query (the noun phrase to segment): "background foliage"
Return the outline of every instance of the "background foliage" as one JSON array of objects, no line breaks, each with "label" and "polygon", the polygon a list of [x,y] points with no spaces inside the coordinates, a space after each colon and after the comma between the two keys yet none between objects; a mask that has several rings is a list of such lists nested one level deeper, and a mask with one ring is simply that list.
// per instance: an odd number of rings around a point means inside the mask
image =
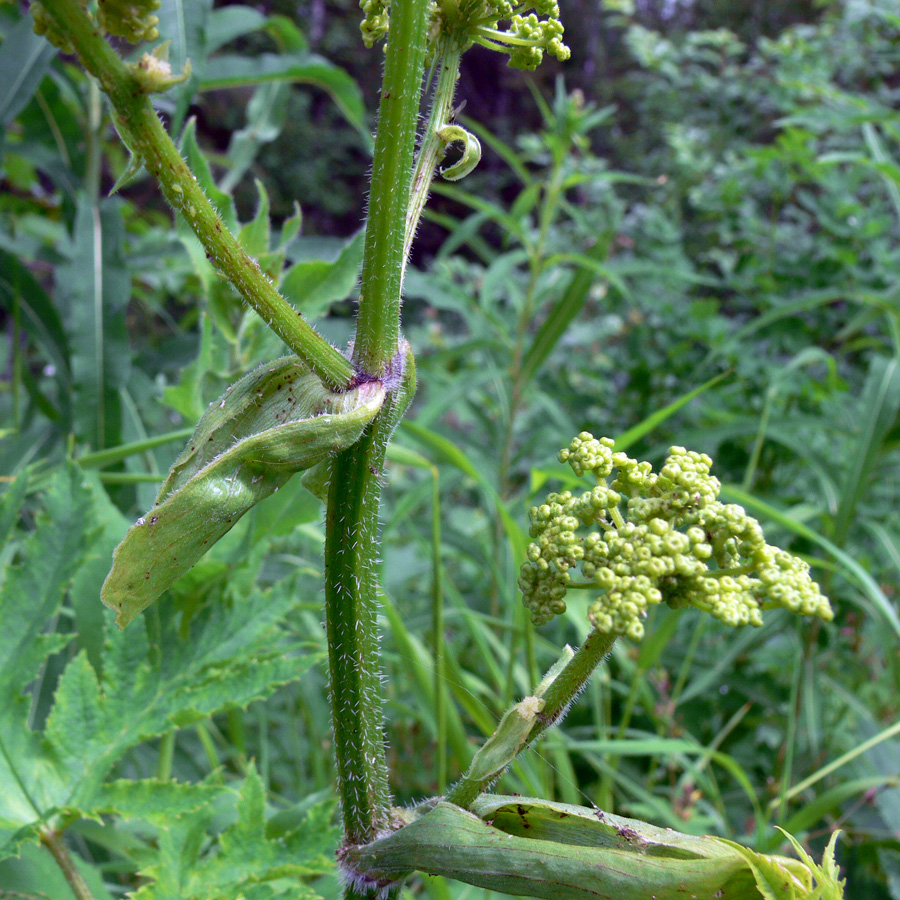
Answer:
[{"label": "background foliage", "polygon": [[[695,833],[719,833],[767,851],[779,847],[778,823],[816,848],[839,826],[848,896],[900,899],[898,520],[900,373],[900,79],[900,5],[893,3],[614,3],[568,2],[573,62],[528,81],[474,51],[465,59],[459,94],[486,150],[481,168],[461,185],[439,185],[406,282],[405,330],[418,356],[420,391],[393,449],[383,535],[389,757],[400,802],[434,794],[465,766],[502,711],[588,626],[576,601],[563,621],[533,633],[514,587],[531,499],[566,477],[554,454],[579,429],[617,437],[656,462],[672,442],[710,453],[730,496],[763,520],[768,537],[811,559],[838,616],[831,626],[796,625],[774,615],[763,629],[738,632],[659,610],[641,646],[621,644],[565,723],[507,775],[502,788],[605,808]],[[3,347],[0,535],[0,853],[0,892],[66,898],[68,889],[38,835],[45,823],[59,827],[94,896],[334,896],[332,779],[323,659],[320,508],[294,481],[252,513],[145,618],[119,637],[96,599],[113,545],[146,507],[191,425],[225,385],[282,349],[223,282],[141,173],[108,197],[129,164],[96,88],[37,36],[14,6],[0,14],[0,117],[3,121],[0,265]],[[190,56],[195,76],[159,101],[184,151],[247,248],[335,343],[349,338],[379,54],[361,52],[353,0],[230,6],[165,0],[160,14],[175,64]],[[439,898],[487,895],[427,878],[406,890]]]}]

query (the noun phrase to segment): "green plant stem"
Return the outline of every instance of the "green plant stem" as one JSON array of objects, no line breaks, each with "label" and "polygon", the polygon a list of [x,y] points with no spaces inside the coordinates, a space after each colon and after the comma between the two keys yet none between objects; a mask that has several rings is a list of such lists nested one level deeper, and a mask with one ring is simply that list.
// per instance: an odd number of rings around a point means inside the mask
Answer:
[{"label": "green plant stem", "polygon": [[41,843],[46,847],[53,857],[77,900],[93,900],[93,895],[77,868],[63,841],[61,833],[55,830],[41,831]]},{"label": "green plant stem", "polygon": [[444,608],[441,548],[441,510],[439,472],[437,468],[432,467],[432,638],[434,658],[433,693],[434,691],[433,710],[436,726],[436,760],[438,792],[443,793],[447,783],[447,716],[444,696],[446,673],[445,659]]},{"label": "green plant stem", "polygon": [[317,333],[289,304],[227,229],[167,133],[150,101],[131,71],[105,39],[96,24],[75,0],[47,0],[44,6],[73,45],[84,68],[94,76],[112,104],[116,126],[125,143],[158,181],[165,197],[172,207],[183,215],[202,243],[209,257],[247,302],[295,353],[331,388],[340,389],[346,386],[355,374],[351,363],[335,348]]},{"label": "green plant stem", "polygon": [[382,726],[382,696],[379,660],[377,549],[379,503],[384,459],[391,433],[410,402],[415,389],[415,369],[407,346],[395,360],[396,372],[389,370],[393,386],[382,410],[357,443],[336,455],[331,463],[326,518],[325,567],[326,620],[329,652],[331,704],[338,786],[344,821],[345,843],[358,845],[372,840],[390,824],[390,801]]},{"label": "green plant stem", "polygon": [[437,166],[444,154],[447,145],[437,132],[450,120],[462,52],[459,44],[446,36],[436,49],[435,54],[439,61],[439,71],[431,103],[431,109],[416,159],[411,185],[404,240],[403,261],[405,267],[418,225],[426,203]]},{"label": "green plant stem", "polygon": [[371,180],[354,358],[362,371],[381,378],[398,349],[400,332],[400,309],[407,213],[424,62],[428,0],[397,0],[391,5],[390,35],[385,53],[385,63]]},{"label": "green plant stem", "polygon": [[572,658],[543,693],[544,707],[538,717],[537,723],[529,735],[529,743],[535,741],[549,728],[560,721],[576,697],[584,688],[593,672],[609,653],[616,641],[617,635],[592,630]]},{"label": "green plant stem", "polygon": [[156,772],[156,778],[162,781],[168,781],[171,777],[176,737],[176,731],[169,731],[160,738],[159,745]]},{"label": "green plant stem", "polygon": [[[611,650],[617,636],[593,630],[568,662],[540,695],[543,706],[519,752],[535,741],[549,728],[560,721],[575,698],[585,686],[594,670]],[[473,776],[470,768],[447,793],[445,798],[448,802],[469,809],[479,795],[489,787],[481,778]]]}]

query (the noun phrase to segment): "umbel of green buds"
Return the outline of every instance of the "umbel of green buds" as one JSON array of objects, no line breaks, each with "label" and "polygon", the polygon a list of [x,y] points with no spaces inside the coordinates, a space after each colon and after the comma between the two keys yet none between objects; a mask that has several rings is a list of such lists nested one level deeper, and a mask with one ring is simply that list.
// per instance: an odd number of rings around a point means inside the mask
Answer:
[{"label": "umbel of green buds", "polygon": [[[810,577],[808,563],[766,542],[760,524],[740,506],[719,502],[720,482],[710,474],[712,462],[707,455],[672,446],[661,470],[656,474],[649,462],[639,462],[613,449],[614,441],[582,432],[558,456],[580,477],[590,472],[598,484],[577,497],[570,491],[549,494],[544,503],[530,510],[532,540],[518,582],[535,624],[543,624],[566,609],[565,596],[571,588],[594,589],[599,595],[589,608],[589,618],[598,631],[642,639],[648,607],[664,602],[674,609],[689,605],[705,610],[728,625],[762,625],[762,610],[779,606],[796,613],[831,620],[833,614],[828,601]],[[572,570],[580,567],[584,582],[572,582]]]},{"label": "umbel of green buds", "polygon": [[[563,61],[569,58],[570,50],[563,42],[563,29],[557,0],[452,0],[433,0],[430,6],[429,45],[432,52],[441,41],[449,41],[463,51],[475,43],[508,54],[510,66],[533,70],[542,60],[544,51]],[[361,30],[364,41],[370,47],[388,34],[390,0],[359,0],[364,14]],[[508,23],[505,28],[500,27],[503,22]]]}]

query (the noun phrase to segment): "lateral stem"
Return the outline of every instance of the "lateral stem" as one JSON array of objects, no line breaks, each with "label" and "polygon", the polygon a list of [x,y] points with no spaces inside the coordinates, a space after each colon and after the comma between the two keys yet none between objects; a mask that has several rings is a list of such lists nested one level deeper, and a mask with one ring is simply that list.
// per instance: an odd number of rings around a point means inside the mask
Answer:
[{"label": "lateral stem", "polygon": [[437,167],[444,155],[446,144],[437,132],[450,121],[460,64],[461,50],[459,44],[445,37],[434,53],[439,60],[439,72],[432,97],[429,117],[417,155],[411,183],[409,205],[406,220],[403,260],[404,270],[407,262],[416,231],[428,197]]},{"label": "lateral stem", "polygon": [[157,180],[168,203],[183,216],[203,245],[209,258],[249,304],[298,357],[332,389],[339,390],[347,386],[355,374],[352,364],[292,308],[224,224],[164,128],[149,98],[132,72],[108,43],[96,24],[75,0],[47,0],[43,5],[72,44],[84,68],[96,78],[113,107],[115,124],[125,143]]}]

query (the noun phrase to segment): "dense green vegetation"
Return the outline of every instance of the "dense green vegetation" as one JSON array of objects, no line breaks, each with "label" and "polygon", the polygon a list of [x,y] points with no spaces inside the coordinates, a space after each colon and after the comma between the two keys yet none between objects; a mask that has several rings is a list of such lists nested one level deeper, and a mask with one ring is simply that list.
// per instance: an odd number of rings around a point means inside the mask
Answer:
[{"label": "dense green vegetation", "polygon": [[[672,443],[710,454],[726,498],[762,521],[767,539],[808,560],[836,615],[829,625],[768,612],[764,626],[735,631],[692,611],[654,610],[641,644],[619,641],[562,726],[516,760],[499,788],[628,815],[692,834],[719,834],[763,852],[788,852],[779,824],[819,856],[834,829],[848,897],[900,900],[900,521],[896,512],[900,479],[900,3],[759,4],[744,18],[729,4],[590,4],[561,2],[574,58],[526,77],[476,50],[463,61],[460,120],[482,140],[483,164],[462,183],[437,183],[405,282],[404,334],[415,350],[419,390],[388,455],[381,535],[384,679],[391,789],[402,804],[444,791],[512,703],[529,693],[566,643],[579,645],[588,631],[587,594],[550,625],[533,629],[516,584],[528,539],[528,509],[551,489],[574,487],[555,455],[580,430],[611,436],[633,455],[660,465]],[[72,896],[58,862],[74,861],[93,897],[306,897],[339,895],[332,860],[337,834],[322,595],[322,506],[295,478],[254,509],[138,622],[120,634],[98,600],[113,549],[147,509],[196,421],[228,385],[285,349],[215,270],[181,217],[174,220],[145,171],[133,171],[96,84],[33,32],[28,15],[0,6],[0,117],[4,123],[0,207],[0,306],[4,320],[0,454],[0,755],[24,796],[69,824],[59,845],[32,843],[42,826],[0,781],[0,845],[21,855],[0,860],[0,896]],[[228,226],[289,299],[338,347],[351,338],[380,51],[363,52],[355,2],[280,4],[252,8],[165,0],[158,13],[175,72],[190,57],[192,77],[156,99],[173,135]],[[499,894],[426,877],[404,888],[404,895],[478,900]]]}]

